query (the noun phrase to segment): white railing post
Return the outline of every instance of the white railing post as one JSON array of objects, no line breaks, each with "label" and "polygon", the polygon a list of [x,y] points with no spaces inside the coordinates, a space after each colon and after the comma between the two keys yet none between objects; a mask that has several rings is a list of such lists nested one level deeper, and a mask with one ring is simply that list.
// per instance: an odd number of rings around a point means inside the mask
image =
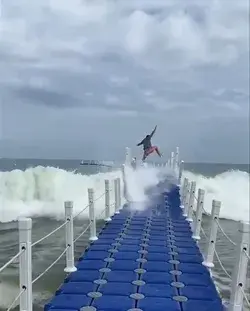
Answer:
[{"label": "white railing post", "polygon": [[198,192],[197,206],[196,211],[196,216],[194,224],[194,233],[192,237],[194,239],[198,241],[199,239],[200,241],[200,233],[202,221],[203,209],[204,203],[205,191],[201,189],[199,189]]},{"label": "white railing post", "polygon": [[183,216],[186,217],[187,217],[188,213],[189,202],[190,194],[191,189],[190,191],[191,183],[189,182],[188,181],[186,193],[185,197],[184,206]]},{"label": "white railing post", "polygon": [[110,215],[111,217],[110,208],[110,184],[109,180],[105,180],[105,221],[111,221]]},{"label": "white railing post", "polygon": [[125,164],[129,166],[131,165],[131,151],[129,147],[126,147],[126,153]]},{"label": "white railing post", "polygon": [[123,163],[122,167],[122,171],[123,185],[124,189],[123,187],[123,195],[127,202],[129,202],[128,190],[127,186],[126,177],[125,166]]},{"label": "white railing post", "polygon": [[179,147],[176,147],[176,150],[174,160],[174,168],[176,171],[177,172],[178,172],[179,166]]},{"label": "white railing post", "polygon": [[66,225],[66,247],[69,247],[66,251],[66,266],[64,270],[67,273],[75,272],[77,270],[74,264],[74,239],[73,220],[73,202],[71,201],[67,201],[64,203],[65,211],[65,221],[69,221]]},{"label": "white railing post", "polygon": [[18,222],[19,230],[19,250],[23,251],[19,259],[19,275],[20,291],[24,291],[20,298],[20,304],[19,311],[32,311],[33,307],[32,286],[32,245],[31,241],[32,219],[30,218],[20,218]]},{"label": "white railing post", "polygon": [[170,165],[171,169],[174,169],[174,160],[175,156],[174,152],[171,152]]},{"label": "white railing post", "polygon": [[193,211],[195,196],[196,186],[196,182],[192,181],[191,184],[190,194],[189,201],[188,211],[187,220],[189,222],[193,222]]},{"label": "white railing post", "polygon": [[181,181],[184,168],[184,161],[181,161],[180,164],[178,174],[178,184],[181,185]]},{"label": "white railing post", "polygon": [[118,209],[120,210],[121,206],[121,182],[120,178],[117,178],[117,184],[118,198],[118,205],[119,205]]},{"label": "white railing post", "polygon": [[119,203],[119,187],[118,182],[119,184],[119,180],[117,177],[114,181],[115,198],[115,213],[117,214],[121,213],[119,211],[120,206]]},{"label": "white railing post", "polygon": [[184,209],[186,200],[187,193],[188,191],[188,187],[189,183],[188,178],[185,177],[184,180],[183,185],[181,189],[181,208]]},{"label": "white railing post", "polygon": [[243,295],[242,290],[244,291],[246,283],[247,277],[248,259],[246,253],[249,254],[250,232],[250,223],[244,223],[240,222],[239,230],[240,240],[237,244],[236,255],[237,253],[236,263],[234,269],[233,276],[232,274],[231,290],[230,303],[229,301],[228,311],[242,311],[243,307]]},{"label": "white railing post", "polygon": [[92,188],[89,188],[88,191],[89,208],[89,212],[90,228],[90,236],[89,240],[92,241],[94,241],[98,239],[96,233],[96,220],[95,216],[94,199],[94,192]]},{"label": "white railing post", "polygon": [[221,206],[221,202],[219,201],[213,200],[212,203],[212,210],[210,222],[210,231],[208,245],[206,254],[205,259],[202,263],[205,266],[209,268],[213,268],[214,266],[213,260],[214,256],[215,247],[217,235],[218,228],[218,224],[217,222],[219,219],[219,215]]},{"label": "white railing post", "polygon": [[137,161],[135,157],[133,157],[131,163],[132,168],[135,170],[136,170],[137,166]]}]

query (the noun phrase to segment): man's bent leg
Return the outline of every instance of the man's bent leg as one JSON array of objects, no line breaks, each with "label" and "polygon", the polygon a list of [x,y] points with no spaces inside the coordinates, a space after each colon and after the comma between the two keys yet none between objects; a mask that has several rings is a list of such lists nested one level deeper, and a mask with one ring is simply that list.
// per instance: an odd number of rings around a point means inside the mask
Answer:
[{"label": "man's bent leg", "polygon": [[147,148],[149,149],[144,150],[144,152],[142,160],[144,161],[149,155],[150,154],[153,152],[154,152],[154,150],[152,146],[151,148]]},{"label": "man's bent leg", "polygon": [[147,159],[147,154],[145,149],[142,159],[142,161],[145,161],[146,157]]},{"label": "man's bent leg", "polygon": [[154,149],[158,155],[159,157],[163,157],[162,156],[157,146],[155,146]]}]

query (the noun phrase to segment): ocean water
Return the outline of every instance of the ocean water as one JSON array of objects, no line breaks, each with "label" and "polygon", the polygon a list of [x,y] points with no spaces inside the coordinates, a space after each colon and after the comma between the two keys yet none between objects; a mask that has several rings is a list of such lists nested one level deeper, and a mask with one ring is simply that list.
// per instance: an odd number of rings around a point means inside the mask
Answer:
[{"label": "ocean water", "polygon": [[[87,204],[87,189],[93,187],[96,197],[104,193],[104,179],[112,181],[117,177],[121,177],[119,165],[115,168],[91,165],[79,165],[80,161],[76,160],[26,160],[0,159],[0,267],[18,252],[18,242],[17,219],[21,216],[33,217],[32,241],[36,241],[60,225],[64,219],[63,201],[70,200],[74,201],[74,214],[79,213]],[[206,190],[204,207],[208,214],[211,212],[211,203],[213,199],[221,200],[222,204],[221,211],[221,225],[230,238],[237,243],[237,236],[238,221],[249,219],[249,165],[242,165],[186,163],[184,175],[197,182],[197,187]],[[65,233],[62,229],[51,237],[34,247],[33,252],[33,279],[41,273],[61,254],[65,246]],[[52,269],[34,284],[34,311],[42,310],[44,303],[49,300],[64,278],[65,257],[63,257]],[[19,291],[18,278],[18,264],[14,263],[0,274],[0,310],[6,310]],[[159,178],[158,172],[163,168],[140,169],[137,173],[131,172],[129,178],[130,186],[128,190],[134,200],[145,200],[145,189],[149,186],[156,184]],[[217,240],[216,249],[226,270],[231,273],[236,256],[235,248],[219,230]],[[214,278],[223,298],[227,300],[230,294],[230,281],[221,268],[216,259],[213,272]],[[87,225],[88,219],[88,212],[87,210],[75,219],[75,236],[79,235]],[[88,230],[75,244],[75,258],[78,258],[88,244]],[[104,208],[104,198],[100,198],[95,205],[97,215],[101,214]],[[203,226],[206,233],[209,229],[209,216],[203,216]],[[97,223],[98,230],[103,224],[103,215],[99,215]],[[200,245],[204,252],[206,244],[203,238]],[[111,202],[114,202],[114,195],[111,191]],[[250,292],[249,281],[247,291]]]}]

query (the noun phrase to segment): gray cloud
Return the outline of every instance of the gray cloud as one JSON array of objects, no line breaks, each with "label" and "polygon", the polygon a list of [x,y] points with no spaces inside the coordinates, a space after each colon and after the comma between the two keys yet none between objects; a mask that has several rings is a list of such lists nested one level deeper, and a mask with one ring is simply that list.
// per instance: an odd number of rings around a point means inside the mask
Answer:
[{"label": "gray cloud", "polygon": [[17,5],[15,0],[3,0],[2,5],[0,55],[0,68],[1,120],[2,154],[26,156],[63,157],[102,157],[111,158],[120,156],[125,145],[134,145],[156,124],[160,124],[155,140],[167,154],[177,144],[182,146],[184,155],[190,160],[197,161],[243,162],[249,160],[249,33],[248,22],[249,4],[247,0],[237,2],[224,0],[214,1],[153,1],[144,0],[135,2],[113,1],[69,1],[60,0],[31,2],[23,0]]}]

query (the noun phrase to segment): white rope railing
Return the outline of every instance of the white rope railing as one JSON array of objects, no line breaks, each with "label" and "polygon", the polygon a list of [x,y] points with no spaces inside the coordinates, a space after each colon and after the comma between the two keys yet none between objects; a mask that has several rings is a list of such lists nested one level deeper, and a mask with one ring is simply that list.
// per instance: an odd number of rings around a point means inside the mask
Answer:
[{"label": "white rope railing", "polygon": [[[46,235],[32,244],[31,238],[32,220],[29,218],[19,218],[19,252],[0,268],[0,273],[19,258],[19,276],[20,290],[17,296],[10,305],[6,311],[10,311],[20,299],[20,310],[24,310],[31,311],[33,302],[32,293],[32,285],[41,279],[53,266],[57,264],[62,257],[66,254],[66,267],[64,271],[69,273],[75,271],[74,262],[74,245],[89,229],[90,231],[89,240],[93,241],[97,239],[96,228],[95,203],[103,197],[105,196],[105,209],[102,210],[98,217],[102,217],[105,212],[105,221],[111,221],[111,207],[115,206],[115,212],[118,213],[121,206],[120,178],[116,178],[114,181],[115,199],[114,203],[110,204],[110,192],[112,191],[109,180],[105,180],[105,192],[95,199],[93,189],[88,189],[89,204],[85,207],[73,217],[73,202],[65,202],[65,221],[59,226]],[[58,257],[41,273],[34,279],[32,281],[32,248],[50,237],[57,232],[65,226],[66,236],[66,247]],[[89,223],[83,231],[74,240],[73,220],[84,212],[89,207]]]},{"label": "white rope railing", "polygon": [[73,242],[75,243],[77,241],[85,234],[90,227],[91,225],[91,221],[89,224],[81,234],[76,238],[75,238]]},{"label": "white rope railing", "polygon": [[98,214],[97,219],[101,218],[101,216],[103,216],[106,210],[106,208],[105,208]]},{"label": "white rope railing", "polygon": [[[216,260],[225,274],[231,282],[231,293],[228,311],[239,311],[243,304],[244,299],[248,305],[249,301],[245,292],[247,290],[246,286],[247,264],[250,259],[249,253],[249,238],[250,224],[248,223],[240,222],[239,232],[240,239],[239,243],[236,243],[230,238],[221,225],[219,220],[219,216],[221,205],[220,201],[213,200],[209,226],[210,231],[208,236],[202,226],[202,217],[203,213],[208,214],[204,208],[204,197],[205,191],[201,189],[198,190],[198,197],[194,196],[196,204],[195,216],[193,210],[193,198],[191,198],[192,194],[195,190],[195,182],[190,183],[187,178],[184,178],[183,188],[181,190],[181,199],[183,214],[189,222],[195,221],[194,222],[192,227],[193,233],[192,237],[198,242],[200,239],[200,233],[204,236],[207,244],[206,252],[204,258],[203,265],[207,267],[210,271],[214,266],[214,255]],[[232,275],[226,269],[216,249],[217,231],[220,230],[222,234],[232,245],[236,247],[236,261],[234,271]],[[193,219],[188,219],[192,217]]]},{"label": "white rope railing", "polygon": [[[63,256],[76,241],[87,232],[88,229],[91,228],[91,227],[95,221],[94,219],[90,219],[90,223],[80,235],[72,241],[72,244],[68,244],[64,251],[63,251],[53,263],[38,276],[32,281],[32,285],[33,284],[36,282],[50,270]],[[82,210],[76,215],[73,217],[72,217],[72,221],[84,211],[89,207],[90,208],[93,203],[98,201],[100,199],[105,195],[105,192],[102,194],[97,198],[95,199],[90,199],[91,202]],[[59,230],[62,226],[70,222],[71,218],[71,217],[67,217],[72,215],[68,215],[66,217],[67,219],[64,223],[64,224],[59,227],[50,234],[48,234],[45,238],[50,236],[51,235],[55,232]],[[44,240],[42,239],[35,243],[35,245],[39,243],[38,242]],[[95,232],[94,236],[96,236],[96,230],[95,228]],[[71,206],[72,205],[68,206],[71,210]],[[92,207],[92,211],[93,213],[93,209]]]},{"label": "white rope railing", "polygon": [[[227,276],[231,279],[231,276],[227,271],[223,265],[221,260],[220,259],[218,254],[216,250],[216,248],[214,251],[218,261],[222,269]],[[206,240],[208,240],[208,237],[203,228],[201,226],[201,231],[203,234]]]},{"label": "white rope railing", "polygon": [[[90,227],[92,223],[90,220],[90,223],[88,225],[84,230],[84,231],[79,234],[77,238],[75,238],[73,242],[75,243],[77,241],[87,232]],[[97,219],[101,217],[106,211],[106,206],[99,215],[96,217]],[[109,206],[111,207],[115,205],[115,201],[114,203]],[[103,195],[100,197],[99,197],[100,199]],[[99,199],[95,200],[96,201]]]},{"label": "white rope railing", "polygon": [[[203,205],[202,206],[202,211],[205,212],[203,213],[207,215],[208,214]],[[196,197],[198,196],[194,196],[196,203],[198,203],[199,198]]]},{"label": "white rope railing", "polygon": [[25,292],[26,288],[23,288],[16,297],[10,305],[6,311],[10,311],[15,305],[24,292]]},{"label": "white rope railing", "polygon": [[248,307],[249,309],[250,307],[250,302],[243,288],[241,287],[243,286],[239,286],[240,289],[245,300]]},{"label": "white rope railing", "polygon": [[236,246],[236,243],[227,235],[222,227],[219,222],[217,218],[215,221],[216,221],[219,228],[222,233],[226,238],[229,242],[235,246]]},{"label": "white rope railing", "polygon": [[[227,277],[232,281],[232,275],[230,275],[224,266],[221,259],[220,258],[216,250],[214,250],[216,257],[220,265],[220,266]],[[237,286],[237,287],[241,292],[245,301],[246,301],[247,306],[250,307],[250,302],[247,296],[243,287],[242,288],[242,283],[239,283]],[[201,231],[207,241],[209,239],[203,228],[201,226]],[[248,260],[250,260],[250,256],[248,254],[246,250],[243,250],[243,253],[247,256]],[[235,309],[233,309],[233,305],[232,303],[230,311]]]},{"label": "white rope railing", "polygon": [[206,240],[208,240],[208,237],[204,229],[202,228],[204,227],[201,227],[201,231]]},{"label": "white rope railing", "polygon": [[[5,264],[0,268],[0,273],[4,270],[10,265],[15,262],[15,260],[19,258],[25,251],[26,249],[25,247],[21,247],[23,248],[15,255]],[[12,302],[9,306],[7,310],[8,311],[12,309],[15,304],[19,299],[23,293],[26,289],[26,287],[23,287],[22,289]]]},{"label": "white rope railing", "polygon": [[[198,198],[195,195],[196,182],[191,182],[186,178],[184,178],[184,184],[180,186],[183,167],[183,161],[181,166],[180,164],[179,157],[179,149],[177,149],[176,154],[172,151],[171,157],[166,164],[171,168],[175,168],[175,158],[177,159],[176,163],[178,163],[177,172],[179,169],[180,177],[179,182],[181,203],[181,207],[183,211],[183,215],[190,224],[193,231],[192,238],[198,242],[201,239],[200,234],[204,235],[207,245],[206,255],[204,260],[203,265],[210,269],[214,267],[213,261],[215,256],[223,271],[231,280],[231,293],[228,311],[238,311],[242,308],[244,298],[248,302],[244,289],[246,283],[247,265],[248,260],[250,260],[248,252],[249,246],[249,236],[250,224],[248,223],[241,222],[239,230],[240,242],[236,243],[228,236],[220,224],[219,219],[219,215],[221,204],[221,202],[213,200],[210,222],[210,232],[208,236],[202,226],[201,227],[203,214],[210,216],[204,208],[204,199],[205,191],[201,189],[198,189]],[[237,256],[235,265],[234,274],[231,276],[224,266],[215,247],[218,228],[228,241],[237,248],[236,252]],[[194,200],[196,204],[196,209],[194,214]],[[238,284],[242,284],[239,291]],[[241,289],[242,295],[238,293]]]},{"label": "white rope railing", "polygon": [[65,221],[65,222],[55,229],[45,236],[35,242],[30,246],[34,247],[35,246],[41,242],[45,240],[61,229],[70,221],[68,220]]},{"label": "white rope railing", "polygon": [[[87,210],[88,207],[89,209],[89,204],[87,205],[79,212],[75,215],[74,215],[73,219],[75,219],[80,215],[86,210]],[[105,194],[105,192],[103,193],[96,199],[95,198],[95,202],[102,198]]]},{"label": "white rope railing", "polygon": [[243,250],[244,253],[248,259],[249,261],[250,259],[250,257],[246,250]]},{"label": "white rope railing", "polygon": [[[104,215],[106,211],[106,206],[98,215],[96,218],[98,218],[96,219],[102,218],[100,217]],[[111,207],[115,206],[115,204],[116,204],[114,201],[114,203],[109,206]]]},{"label": "white rope railing", "polygon": [[24,249],[23,249],[20,251],[14,256],[5,264],[0,268],[0,273],[6,268],[10,265],[18,258],[19,258],[19,256],[26,250]]},{"label": "white rope railing", "polygon": [[87,210],[88,207],[89,209],[89,204],[87,205],[79,212],[75,215],[74,215],[73,219],[75,219],[79,216],[86,210]]},{"label": "white rope railing", "polygon": [[63,256],[66,252],[70,246],[69,244],[62,253],[58,256],[56,260],[39,275],[32,281],[32,284],[36,283],[39,279],[43,276],[58,262]]},{"label": "white rope railing", "polygon": [[228,273],[221,260],[216,250],[216,248],[214,251],[217,259],[222,269],[227,276],[228,276],[231,281],[232,277],[229,273]]}]

